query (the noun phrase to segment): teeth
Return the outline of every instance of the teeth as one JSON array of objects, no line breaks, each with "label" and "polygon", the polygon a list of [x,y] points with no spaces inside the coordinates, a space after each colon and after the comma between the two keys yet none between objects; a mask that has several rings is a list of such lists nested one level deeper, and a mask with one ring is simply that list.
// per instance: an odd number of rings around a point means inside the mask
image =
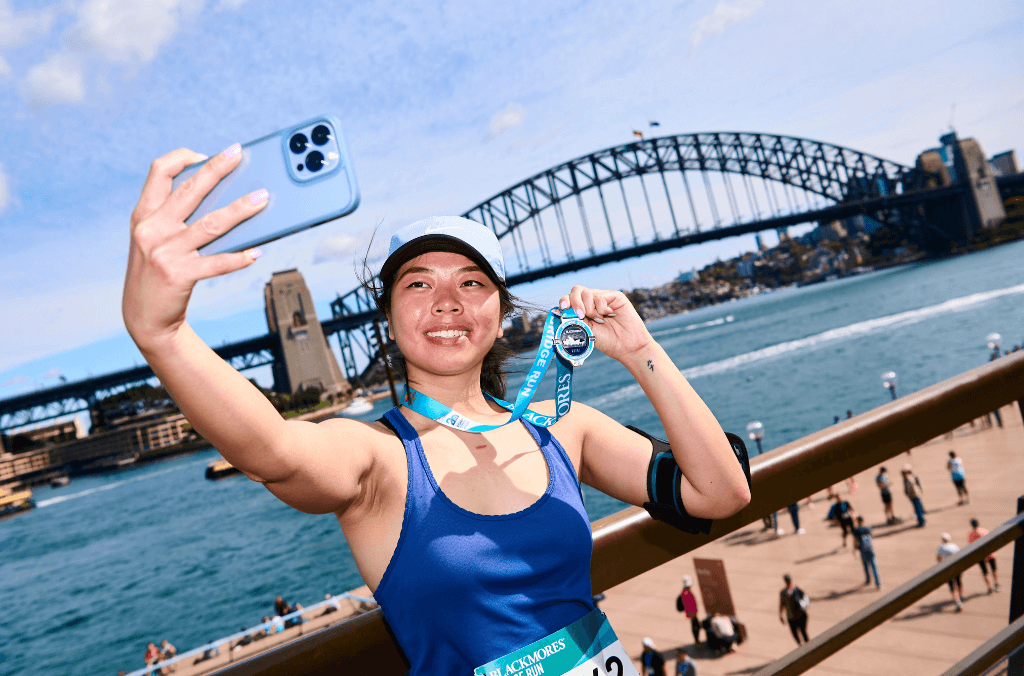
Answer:
[{"label": "teeth", "polygon": [[469,334],[468,330],[447,330],[445,331],[428,332],[427,335],[431,337],[448,338],[455,338]]}]

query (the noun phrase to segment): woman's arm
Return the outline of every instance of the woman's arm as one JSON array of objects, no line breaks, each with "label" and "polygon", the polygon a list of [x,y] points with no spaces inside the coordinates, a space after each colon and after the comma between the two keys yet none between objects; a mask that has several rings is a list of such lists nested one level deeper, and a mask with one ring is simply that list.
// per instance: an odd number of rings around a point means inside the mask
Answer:
[{"label": "woman's arm", "polygon": [[345,462],[329,462],[327,457],[337,450],[327,434],[330,427],[301,422],[286,422],[262,393],[206,346],[185,321],[188,302],[196,282],[250,266],[259,254],[255,251],[200,256],[198,249],[265,208],[266,191],[257,191],[205,216],[188,227],[184,222],[202,200],[240,161],[240,148],[236,145],[213,158],[172,192],[172,179],[186,167],[206,158],[187,149],[176,150],[154,161],[131,220],[131,242],[122,305],[125,326],[163,386],[169,392],[194,428],[223,454],[226,459],[251,478],[264,483],[283,501],[303,511],[322,512],[341,510],[359,491],[359,480],[370,466],[369,427],[347,420]]},{"label": "woman's arm", "polygon": [[[750,495],[745,476],[719,423],[659,344],[652,338],[630,302],[621,292],[592,290],[577,286],[561,302],[572,305],[578,316],[586,316],[597,340],[596,347],[625,366],[637,381],[652,404],[664,427],[675,459],[683,474],[680,490],[682,501],[690,515],[702,518],[722,518],[732,515],[749,503]],[[596,487],[615,496],[624,495],[635,505],[646,501],[646,474],[651,452],[651,443],[592,409],[580,406],[584,437],[581,474],[593,479]]]}]

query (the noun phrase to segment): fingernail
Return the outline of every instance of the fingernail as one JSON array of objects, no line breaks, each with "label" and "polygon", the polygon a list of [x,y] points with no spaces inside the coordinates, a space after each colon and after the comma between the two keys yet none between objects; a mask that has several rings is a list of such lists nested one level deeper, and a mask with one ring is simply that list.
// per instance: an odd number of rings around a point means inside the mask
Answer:
[{"label": "fingernail", "polygon": [[574,311],[577,317],[579,318],[583,318],[586,316],[584,310],[581,308],[575,308]]},{"label": "fingernail", "polygon": [[204,161],[209,159],[210,158],[206,155],[201,153],[197,153],[198,159],[198,161]]},{"label": "fingernail", "polygon": [[569,306],[569,301],[567,300],[562,300],[559,305],[559,308],[563,310],[568,308]]},{"label": "fingernail", "polygon": [[269,192],[265,189],[261,189],[254,192],[249,195],[249,200],[251,205],[257,205],[267,200],[269,196]]},{"label": "fingernail", "polygon": [[239,143],[235,143],[224,151],[223,152],[223,156],[229,159],[235,157],[241,153],[241,147]]},{"label": "fingernail", "polygon": [[247,251],[247,252],[251,259],[255,260],[259,258],[262,254],[262,253],[258,248],[254,248]]},{"label": "fingernail", "polygon": [[616,314],[614,313],[605,313],[605,316],[608,317],[616,317]]},{"label": "fingernail", "polygon": [[600,317],[593,317],[592,320],[598,323],[603,324],[605,323],[604,319],[603,319]]}]

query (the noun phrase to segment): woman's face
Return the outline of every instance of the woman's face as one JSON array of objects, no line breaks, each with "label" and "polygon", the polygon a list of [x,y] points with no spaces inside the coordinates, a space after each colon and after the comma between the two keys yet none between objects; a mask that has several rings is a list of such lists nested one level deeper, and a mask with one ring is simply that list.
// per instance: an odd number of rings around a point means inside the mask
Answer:
[{"label": "woman's face", "polygon": [[397,272],[393,286],[389,319],[389,336],[398,343],[412,377],[414,370],[441,375],[452,375],[470,370],[479,370],[485,356],[497,338],[502,336],[500,298],[497,286],[477,264],[461,254],[446,252],[429,252],[406,262]]}]

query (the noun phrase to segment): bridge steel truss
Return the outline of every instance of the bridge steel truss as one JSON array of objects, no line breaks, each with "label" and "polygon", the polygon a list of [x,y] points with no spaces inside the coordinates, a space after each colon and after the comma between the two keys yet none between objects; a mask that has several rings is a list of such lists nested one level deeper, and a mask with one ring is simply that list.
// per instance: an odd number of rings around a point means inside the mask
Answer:
[{"label": "bridge steel truss", "polygon": [[[27,393],[0,401],[0,431],[6,431],[91,409],[101,400],[154,380],[155,376],[149,365],[133,368],[63,384],[56,387]],[[274,363],[279,355],[278,337],[272,333],[213,349],[217,354],[238,371]]]},{"label": "bridge steel truss", "polygon": [[[754,132],[708,132],[645,139],[584,155],[549,169],[512,186],[468,210],[463,216],[489,226],[503,243],[510,286],[623,259],[692,244],[808,222],[860,215],[891,224],[900,220],[900,209],[917,202],[909,193],[912,168],[862,152],[814,140]],[[377,315],[370,295],[361,287],[337,298],[331,305],[347,376],[357,375],[355,346],[362,360],[374,361],[379,351],[370,319]],[[936,193],[931,198],[950,197]]]}]

